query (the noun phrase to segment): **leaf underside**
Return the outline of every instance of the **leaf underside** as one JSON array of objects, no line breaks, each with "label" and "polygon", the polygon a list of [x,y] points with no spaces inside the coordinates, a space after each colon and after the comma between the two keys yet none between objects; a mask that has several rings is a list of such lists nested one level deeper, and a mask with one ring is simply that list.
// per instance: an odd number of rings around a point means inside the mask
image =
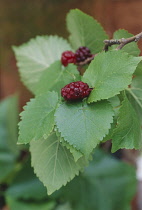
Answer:
[{"label": "leaf underside", "polygon": [[80,158],[76,163],[72,155],[69,150],[60,143],[60,138],[55,135],[57,134],[53,133],[46,139],[42,139],[37,141],[32,141],[30,145],[32,146],[30,148],[32,160],[32,165],[36,174],[43,183],[47,188],[47,191],[49,195],[60,188],[61,186],[65,185],[77,175],[78,175],[80,170],[82,170],[87,163],[86,162],[84,158],[85,157]]}]

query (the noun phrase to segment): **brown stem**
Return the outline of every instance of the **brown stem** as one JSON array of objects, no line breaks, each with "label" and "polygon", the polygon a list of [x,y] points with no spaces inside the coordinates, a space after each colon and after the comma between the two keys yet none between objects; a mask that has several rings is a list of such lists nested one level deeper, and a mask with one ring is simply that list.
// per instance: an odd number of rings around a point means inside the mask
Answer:
[{"label": "brown stem", "polygon": [[90,61],[94,59],[94,57],[98,54],[95,54],[85,60],[81,62],[75,64],[78,66],[82,66],[89,63]]},{"label": "brown stem", "polygon": [[142,37],[142,32],[140,32],[140,33],[132,37],[128,38],[122,38],[117,40],[115,39],[108,40],[104,40],[105,46],[104,47],[104,51],[108,51],[108,48],[113,45],[117,45],[115,44],[119,45],[116,49],[116,50],[120,50],[121,49],[127,44],[133,42],[138,42]]}]

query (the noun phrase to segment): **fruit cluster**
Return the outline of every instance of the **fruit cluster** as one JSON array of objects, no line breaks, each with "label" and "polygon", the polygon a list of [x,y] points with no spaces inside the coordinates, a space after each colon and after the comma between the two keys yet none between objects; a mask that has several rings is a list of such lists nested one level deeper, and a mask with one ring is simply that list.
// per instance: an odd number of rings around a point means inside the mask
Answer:
[{"label": "fruit cluster", "polygon": [[86,60],[87,58],[92,57],[92,55],[90,49],[87,49],[89,48],[82,46],[84,47],[79,47],[74,54],[72,51],[67,51],[63,52],[61,57],[61,61],[64,66],[66,66],[70,63],[71,63],[75,64]]},{"label": "fruit cluster", "polygon": [[61,90],[61,94],[64,99],[68,101],[74,101],[82,99],[89,96],[90,93],[92,89],[90,88],[89,88],[88,84],[81,81],[76,81],[78,82],[73,82],[68,84],[63,88]]}]

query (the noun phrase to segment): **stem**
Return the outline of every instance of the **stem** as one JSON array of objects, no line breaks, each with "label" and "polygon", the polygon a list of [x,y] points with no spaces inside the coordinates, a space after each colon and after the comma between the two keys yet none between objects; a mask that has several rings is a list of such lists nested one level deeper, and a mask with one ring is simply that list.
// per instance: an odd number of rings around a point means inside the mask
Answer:
[{"label": "stem", "polygon": [[92,56],[81,62],[77,63],[76,64],[76,65],[81,66],[82,66],[89,63],[91,61],[92,61],[97,54],[93,54]]},{"label": "stem", "polygon": [[104,51],[108,51],[108,48],[113,45],[117,45],[115,44],[119,45],[116,49],[116,50],[120,50],[121,49],[127,44],[133,42],[138,42],[142,37],[142,32],[140,32],[140,33],[132,37],[128,38],[122,38],[117,40],[115,39],[108,40],[104,40],[105,46],[104,47]]}]

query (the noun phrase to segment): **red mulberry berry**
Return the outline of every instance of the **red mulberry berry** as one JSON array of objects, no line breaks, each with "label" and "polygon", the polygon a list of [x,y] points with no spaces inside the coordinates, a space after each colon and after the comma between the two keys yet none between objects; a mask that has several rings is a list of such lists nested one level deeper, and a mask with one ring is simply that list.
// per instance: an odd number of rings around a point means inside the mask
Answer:
[{"label": "red mulberry berry", "polygon": [[76,63],[77,61],[78,63],[83,61],[92,56],[91,51],[86,47],[80,47],[76,50],[75,55],[76,59]]},{"label": "red mulberry berry", "polygon": [[88,84],[80,81],[76,81],[78,82],[74,82],[70,83],[61,89],[61,94],[64,99],[68,101],[73,101],[85,98],[86,97],[88,97],[92,89],[90,88],[89,88]]},{"label": "red mulberry berry", "polygon": [[66,66],[70,63],[74,63],[75,65],[76,61],[75,53],[74,53],[71,51],[66,51],[64,52],[63,52],[61,57],[61,61],[64,66]]}]

